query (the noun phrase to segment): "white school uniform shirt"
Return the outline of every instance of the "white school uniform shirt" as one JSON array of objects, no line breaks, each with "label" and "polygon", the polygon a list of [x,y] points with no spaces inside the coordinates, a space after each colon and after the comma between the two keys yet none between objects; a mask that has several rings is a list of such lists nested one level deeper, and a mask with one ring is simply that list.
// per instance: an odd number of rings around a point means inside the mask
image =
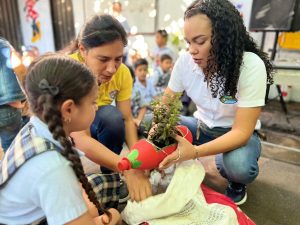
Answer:
[{"label": "white school uniform shirt", "polygon": [[[186,91],[187,95],[193,100],[197,107],[194,117],[200,120],[210,128],[217,127],[223,127],[227,128],[232,127],[236,113],[237,107],[256,107],[265,105],[265,100],[267,76],[266,69],[264,63],[259,56],[251,52],[244,52],[240,75],[237,88],[237,102],[234,104],[225,104],[220,101],[220,96],[213,98],[211,94],[210,88],[204,80],[204,74],[201,68],[196,64],[194,62],[189,52],[184,52],[179,58],[175,64],[168,87],[175,92],[181,92]],[[259,123],[257,122],[257,127]]]},{"label": "white school uniform shirt", "polygon": [[[15,174],[10,179],[6,185],[0,191],[0,224],[29,224],[46,216],[49,225],[60,225],[72,221],[87,212],[87,207],[82,196],[82,192],[74,172],[71,167],[70,162],[66,159],[57,151],[49,151],[35,156],[19,168]],[[30,121],[33,125],[32,132],[35,132],[37,136],[45,138],[60,148],[62,148],[60,144],[53,138],[46,124],[41,121],[37,117],[33,116]]]},{"label": "white school uniform shirt", "polygon": [[153,100],[156,95],[157,97],[157,93],[151,79],[149,78],[147,78],[146,82],[146,86],[144,86],[137,78],[135,81],[132,92],[131,104],[132,112],[135,117],[139,115],[138,114],[141,108],[147,106],[145,107],[150,107],[150,105]]}]

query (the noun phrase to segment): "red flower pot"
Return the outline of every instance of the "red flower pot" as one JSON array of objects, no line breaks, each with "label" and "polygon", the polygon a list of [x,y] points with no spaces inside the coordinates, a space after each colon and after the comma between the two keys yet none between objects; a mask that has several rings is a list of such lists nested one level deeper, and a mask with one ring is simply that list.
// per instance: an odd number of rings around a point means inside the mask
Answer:
[{"label": "red flower pot", "polygon": [[[132,169],[139,169],[144,170],[149,169],[153,169],[158,167],[160,162],[168,155],[175,151],[177,147],[177,143],[161,148],[156,146],[147,139],[142,139],[137,142],[130,150],[129,154],[121,159],[118,164],[118,169],[121,171]],[[187,127],[182,125],[178,125],[177,128],[180,133],[182,137],[186,138],[192,144],[192,134]]]}]

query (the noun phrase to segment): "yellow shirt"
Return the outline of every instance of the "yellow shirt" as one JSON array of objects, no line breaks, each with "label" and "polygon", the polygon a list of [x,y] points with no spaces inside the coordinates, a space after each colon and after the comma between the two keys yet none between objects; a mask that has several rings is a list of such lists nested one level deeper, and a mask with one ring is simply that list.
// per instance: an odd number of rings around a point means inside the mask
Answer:
[{"label": "yellow shirt", "polygon": [[[124,64],[121,64],[120,66],[109,82],[104,83],[99,86],[99,90],[98,92],[99,96],[97,102],[98,106],[109,105],[113,102],[113,100],[119,101],[123,101],[127,100],[131,98],[132,89],[133,85],[133,81],[129,70]],[[83,63],[83,62],[84,61],[80,60],[79,53],[77,52],[70,55],[69,56],[74,59]]]}]

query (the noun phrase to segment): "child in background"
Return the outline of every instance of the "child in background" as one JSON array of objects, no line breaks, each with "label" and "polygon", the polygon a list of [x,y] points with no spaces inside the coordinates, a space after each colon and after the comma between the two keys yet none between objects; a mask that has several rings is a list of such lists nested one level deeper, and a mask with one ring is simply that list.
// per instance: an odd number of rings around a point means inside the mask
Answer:
[{"label": "child in background", "polygon": [[148,70],[148,63],[146,59],[138,59],[134,65],[136,79],[133,87],[132,100],[132,105],[131,103],[135,124],[138,126],[144,117],[146,113],[151,111],[150,104],[154,97],[158,95],[153,84],[150,78],[147,78]]},{"label": "child in background", "polygon": [[166,30],[162,29],[157,31],[155,37],[156,46],[151,53],[150,56],[153,61],[153,69],[155,69],[159,66],[160,58],[163,54],[167,54],[172,57],[172,61],[175,62],[176,58],[176,54],[167,46],[168,38],[168,34]]},{"label": "child in background", "polygon": [[123,16],[122,12],[123,8],[122,10],[122,5],[120,1],[116,0],[114,2],[113,0],[112,7],[112,14],[122,25],[127,34],[130,34],[130,27],[128,22],[126,18],[126,17]]},{"label": "child in background", "polygon": [[167,54],[163,54],[160,58],[160,62],[158,67],[154,70],[153,74],[151,77],[153,84],[155,87],[158,94],[158,95],[162,94],[167,86],[170,79],[171,74],[172,62],[172,58],[171,56]]},{"label": "child in background", "polygon": [[[25,83],[25,89],[33,115],[30,120],[18,134],[0,162],[0,224],[45,224],[54,225],[67,223],[71,225],[82,224],[88,225],[97,224],[117,224],[120,216],[115,209],[105,210],[98,201],[98,195],[102,190],[98,187],[92,187],[84,173],[83,168],[79,157],[80,151],[73,148],[73,141],[68,137],[71,132],[87,129],[91,124],[95,115],[97,95],[97,84],[94,76],[84,65],[67,57],[56,55],[48,55],[40,58],[30,66]],[[98,212],[105,212],[104,216],[99,216]],[[106,193],[113,191],[112,185]],[[83,196],[82,187],[85,191]]]}]

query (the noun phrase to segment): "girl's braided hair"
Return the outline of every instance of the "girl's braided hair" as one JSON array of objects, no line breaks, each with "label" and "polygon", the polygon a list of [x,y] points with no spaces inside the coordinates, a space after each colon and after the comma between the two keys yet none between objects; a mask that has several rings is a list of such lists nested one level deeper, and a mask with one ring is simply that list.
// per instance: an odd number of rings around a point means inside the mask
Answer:
[{"label": "girl's braided hair", "polygon": [[77,151],[73,149],[74,142],[71,138],[67,137],[63,127],[63,119],[60,111],[60,107],[63,102],[68,99],[72,99],[76,104],[80,104],[83,97],[87,96],[92,89],[97,86],[95,78],[89,70],[85,66],[74,60],[66,56],[55,54],[49,54],[41,57],[31,64],[29,68],[25,83],[25,89],[32,112],[47,124],[49,129],[52,134],[54,139],[58,140],[63,147],[61,154],[69,160],[75,173],[86,193],[90,201],[95,205],[99,212],[107,214],[111,218],[110,212],[103,208],[97,199],[96,195],[84,172],[82,164]]},{"label": "girl's braided hair", "polygon": [[184,19],[187,19],[199,14],[205,15],[210,19],[212,27],[212,34],[210,56],[208,60],[207,67],[204,71],[205,75],[205,81],[208,81],[213,97],[226,95],[235,96],[237,92],[237,84],[239,79],[241,67],[243,59],[243,55],[245,51],[254,53],[260,57],[265,64],[267,75],[267,83],[272,84],[273,82],[273,78],[272,73],[273,69],[269,59],[268,59],[267,54],[259,50],[253,39],[246,30],[241,16],[239,12],[232,3],[227,0],[195,0],[187,9],[184,15]]}]

